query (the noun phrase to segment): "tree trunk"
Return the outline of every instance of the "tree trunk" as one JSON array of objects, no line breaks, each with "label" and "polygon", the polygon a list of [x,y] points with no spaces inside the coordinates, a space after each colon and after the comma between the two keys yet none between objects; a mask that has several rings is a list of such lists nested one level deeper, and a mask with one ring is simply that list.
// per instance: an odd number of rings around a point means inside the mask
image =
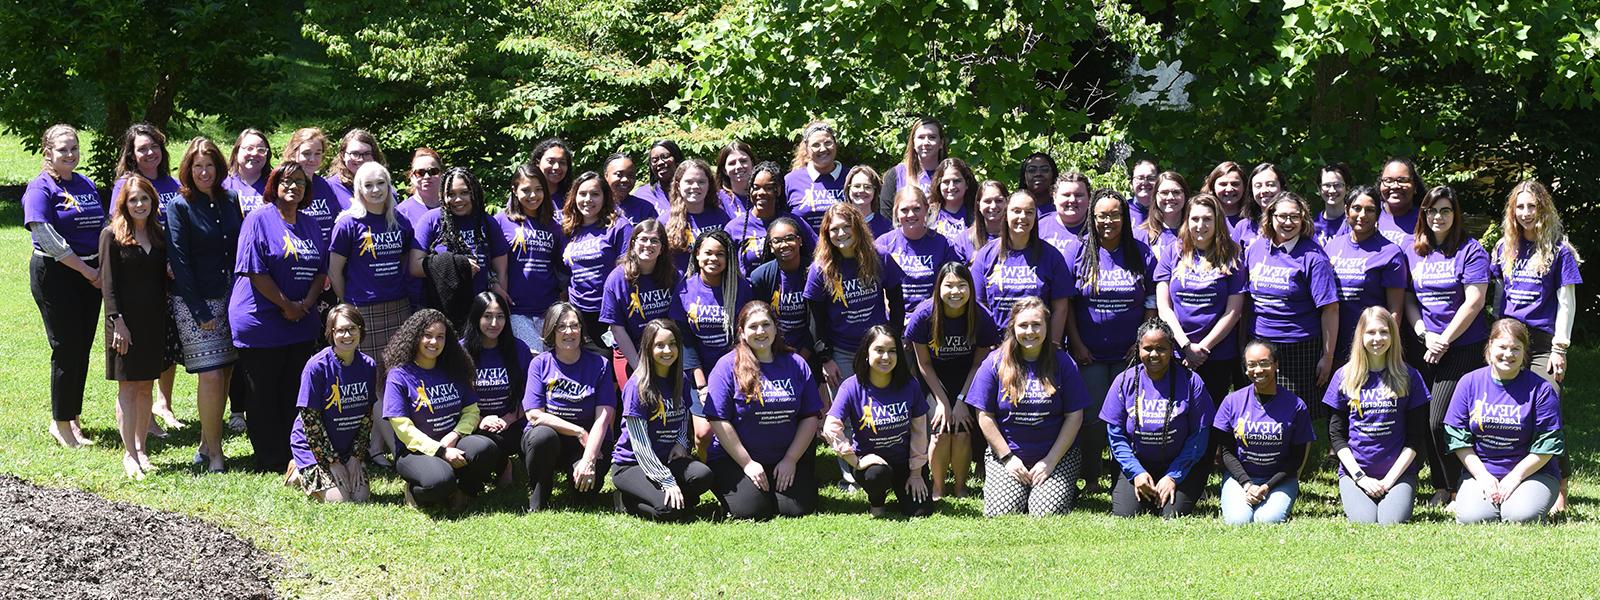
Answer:
[{"label": "tree trunk", "polygon": [[145,110],[144,120],[165,132],[175,111],[175,96],[186,80],[189,59],[187,55],[181,55],[176,62],[170,64],[170,68],[159,75]]}]

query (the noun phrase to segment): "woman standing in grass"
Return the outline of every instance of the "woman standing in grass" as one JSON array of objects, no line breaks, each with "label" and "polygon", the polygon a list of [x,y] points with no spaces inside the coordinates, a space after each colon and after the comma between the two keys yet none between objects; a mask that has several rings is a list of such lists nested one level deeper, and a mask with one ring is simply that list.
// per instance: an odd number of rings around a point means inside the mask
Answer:
[{"label": "woman standing in grass", "polygon": [[1381,208],[1370,187],[1360,186],[1351,191],[1346,203],[1345,230],[1331,234],[1323,246],[1334,272],[1338,287],[1340,304],[1338,336],[1335,347],[1336,363],[1342,363],[1359,343],[1355,336],[1356,323],[1365,309],[1371,307],[1384,307],[1394,314],[1402,314],[1407,283],[1404,253],[1400,247],[1383,236],[1377,228]]},{"label": "woman standing in grass", "polygon": [[935,501],[944,496],[944,475],[948,468],[953,479],[952,496],[964,498],[973,451],[981,452],[983,441],[966,399],[976,371],[999,341],[998,328],[986,310],[975,302],[971,272],[963,262],[951,261],[941,266],[935,278],[934,297],[920,303],[908,317],[905,339],[911,344],[921,381],[929,396],[931,443],[932,496]]},{"label": "woman standing in grass", "polygon": [[[902,274],[905,312],[908,316],[917,305],[931,298],[935,292],[935,278],[941,267],[950,262],[965,262],[948,239],[928,228],[926,221],[930,208],[927,196],[918,186],[907,186],[894,196],[894,214],[898,220],[898,228],[876,238],[875,246],[896,263]],[[904,323],[893,323],[898,330]]]},{"label": "woman standing in grass", "polygon": [[[166,136],[155,126],[144,122],[134,124],[124,133],[115,171],[116,175],[112,190],[112,198],[119,193],[128,174],[137,174],[150,183],[157,193],[155,218],[162,227],[166,226],[166,206],[181,196],[182,185],[172,174]],[[159,435],[164,435],[161,428],[180,429],[184,426],[176,417],[171,408],[176,365],[182,360],[179,336],[176,328],[169,323],[165,336],[163,353],[166,366],[159,379],[153,404],[153,414],[160,422],[153,431]],[[174,303],[170,297],[167,301],[170,311]]]},{"label": "woman standing in grass", "polygon": [[1225,471],[1219,499],[1223,521],[1230,525],[1254,523],[1277,523],[1287,520],[1299,493],[1298,471],[1315,436],[1306,405],[1289,387],[1279,385],[1277,349],[1269,342],[1257,340],[1246,345],[1243,354],[1245,373],[1254,384],[1230,394],[1218,405],[1212,426],[1223,439],[1221,458]]},{"label": "woman standing in grass", "polygon": [[117,405],[118,427],[125,450],[123,460],[126,476],[141,480],[154,470],[149,459],[146,440],[150,427],[153,383],[164,369],[163,351],[169,317],[165,308],[167,293],[165,232],[154,216],[158,195],[150,182],[136,174],[127,176],[123,187],[113,199],[110,222],[99,237],[99,253],[102,261],[101,290],[107,316],[106,354],[106,378],[118,382]]},{"label": "woman standing in grass", "polygon": [[289,443],[293,459],[285,483],[301,488],[308,496],[324,502],[366,502],[369,492],[364,462],[373,424],[372,405],[376,404],[377,364],[370,356],[359,350],[365,327],[362,315],[354,305],[340,304],[329,312],[324,334],[331,344],[308,360],[301,376],[297,406],[299,411],[290,433]]},{"label": "woman standing in grass", "polygon": [[966,401],[978,414],[978,425],[989,447],[985,456],[984,515],[1027,514],[1035,516],[1069,513],[1077,496],[1076,483],[1083,453],[1075,445],[1083,420],[1083,410],[1091,405],[1073,359],[1048,341],[1049,310],[1037,296],[1017,299],[1006,327],[1004,342],[979,366]]},{"label": "woman standing in grass", "polygon": [[764,520],[779,515],[793,517],[808,515],[816,509],[818,494],[813,444],[824,408],[811,367],[788,347],[779,334],[777,311],[764,301],[746,303],[737,318],[738,346],[719,361],[713,371],[704,410],[714,435],[708,454],[715,481],[713,490],[733,518]]},{"label": "woman standing in grass", "polygon": [[690,519],[701,495],[712,487],[713,475],[709,467],[690,455],[688,382],[682,365],[683,347],[679,330],[673,322],[665,319],[654,319],[645,324],[641,333],[641,359],[622,389],[621,410],[623,425],[615,450],[612,477],[623,509],[637,516],[665,521]]},{"label": "woman standing in grass", "polygon": [[869,329],[862,339],[862,351],[856,354],[855,375],[844,382],[826,418],[823,436],[846,463],[855,470],[855,479],[866,492],[872,517],[886,516],[888,492],[894,490],[899,512],[908,517],[928,516],[935,508],[929,493],[926,469],[928,444],[927,404],[920,385],[912,376],[908,358],[899,339],[888,326],[878,325]]},{"label": "woman standing in grass", "polygon": [[1404,363],[1398,321],[1383,307],[1369,307],[1360,314],[1353,331],[1356,347],[1349,349],[1350,358],[1334,375],[1323,401],[1331,410],[1328,435],[1340,464],[1339,491],[1347,519],[1353,522],[1391,524],[1410,520],[1419,464],[1415,459],[1426,446],[1429,395],[1420,373]]},{"label": "woman standing in grass", "polygon": [[1201,495],[1210,472],[1210,426],[1215,406],[1199,375],[1174,361],[1174,336],[1163,321],[1150,318],[1136,331],[1136,364],[1116,377],[1097,416],[1106,423],[1111,454],[1121,468],[1112,492],[1112,514],[1128,518],[1142,512],[1156,513],[1166,518],[1190,515]]},{"label": "woman standing in grass", "polygon": [[1213,400],[1224,397],[1243,381],[1239,363],[1239,337],[1235,330],[1244,310],[1247,273],[1242,264],[1241,249],[1231,238],[1219,200],[1211,194],[1202,192],[1189,200],[1177,243],[1163,250],[1154,273],[1158,312],[1172,332],[1185,366],[1201,376]]},{"label": "woman standing in grass", "polygon": [[384,364],[390,365],[383,398],[383,416],[390,422],[397,439],[396,473],[403,479],[406,504],[414,506],[448,503],[455,508],[465,504],[469,495],[476,495],[493,478],[501,456],[493,439],[473,434],[481,419],[474,387],[474,366],[443,312],[427,308],[412,315],[391,338],[384,352]]},{"label": "woman standing in grass", "polygon": [[1451,449],[1459,457],[1469,477],[1462,482],[1454,508],[1458,523],[1539,521],[1552,511],[1563,471],[1555,458],[1565,455],[1565,440],[1559,392],[1554,385],[1529,368],[1529,328],[1515,318],[1503,318],[1492,325],[1485,352],[1487,366],[1467,374],[1458,384],[1445,421]]},{"label": "woman standing in grass", "polygon": [[507,250],[506,278],[501,282],[509,303],[510,333],[536,353],[544,351],[541,334],[543,328],[542,315],[557,300],[564,286],[561,259],[565,243],[561,225],[555,218],[543,174],[530,162],[519,166],[514,173],[505,209],[494,217]]},{"label": "woman standing in grass", "polygon": [[839,161],[837,141],[833,127],[824,121],[814,121],[805,126],[795,150],[790,172],[784,178],[789,214],[804,221],[815,231],[822,232],[824,227],[824,213],[833,206],[845,202],[845,165]]},{"label": "woman standing in grass", "polygon": [[1250,271],[1249,293],[1253,307],[1253,334],[1276,345],[1276,367],[1282,371],[1282,383],[1298,397],[1315,393],[1330,380],[1333,368],[1339,317],[1339,299],[1337,278],[1326,254],[1311,238],[1312,230],[1305,201],[1293,193],[1282,193],[1267,207],[1263,217],[1259,239],[1250,244],[1245,254],[1245,263]]},{"label": "woman standing in grass", "polygon": [[[586,171],[575,178],[572,187],[572,198],[563,209],[561,235],[565,241],[562,257],[562,266],[569,274],[567,298],[582,317],[584,344],[592,350],[609,352],[612,345],[603,339],[606,329],[600,319],[606,280],[627,248],[626,244],[631,235],[631,227],[616,214],[609,188],[599,174],[593,171]],[[544,323],[548,332],[550,323]]]},{"label": "woman standing in grass", "polygon": [[854,356],[862,334],[873,325],[904,322],[904,302],[898,265],[875,248],[860,213],[848,205],[828,209],[822,221],[828,226],[823,230],[806,282],[804,296],[809,305],[816,335],[823,349],[819,357],[824,378],[830,389],[835,389],[853,373]]}]

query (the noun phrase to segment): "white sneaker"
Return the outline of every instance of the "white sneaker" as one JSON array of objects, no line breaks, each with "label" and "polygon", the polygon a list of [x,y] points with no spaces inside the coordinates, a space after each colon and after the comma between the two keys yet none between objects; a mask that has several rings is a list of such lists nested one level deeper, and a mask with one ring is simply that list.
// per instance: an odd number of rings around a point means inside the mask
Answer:
[{"label": "white sneaker", "polygon": [[241,433],[245,431],[247,427],[245,413],[239,412],[232,412],[227,424],[227,428],[234,433]]}]

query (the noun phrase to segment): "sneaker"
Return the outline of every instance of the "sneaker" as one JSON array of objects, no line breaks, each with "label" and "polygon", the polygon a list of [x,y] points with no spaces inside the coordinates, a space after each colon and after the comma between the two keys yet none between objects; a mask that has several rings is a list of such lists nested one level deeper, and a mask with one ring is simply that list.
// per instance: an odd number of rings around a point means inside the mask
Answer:
[{"label": "sneaker", "polygon": [[847,481],[840,481],[837,486],[841,492],[847,494],[852,494],[861,491],[859,487]]},{"label": "sneaker", "polygon": [[239,412],[233,412],[230,417],[227,423],[227,428],[234,433],[241,433],[246,430],[247,426],[245,413]]}]

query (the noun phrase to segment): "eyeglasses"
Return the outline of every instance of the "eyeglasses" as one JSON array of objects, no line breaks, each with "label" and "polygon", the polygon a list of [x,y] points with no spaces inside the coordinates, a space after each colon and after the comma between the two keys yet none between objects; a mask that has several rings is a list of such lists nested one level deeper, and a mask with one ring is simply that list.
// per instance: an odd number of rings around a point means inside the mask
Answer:
[{"label": "eyeglasses", "polygon": [[1424,216],[1429,217],[1436,217],[1434,216],[1443,217],[1452,216],[1454,212],[1453,208],[1447,207],[1442,207],[1438,208],[1430,208],[1423,211]]},{"label": "eyeglasses", "polygon": [[775,244],[794,244],[799,242],[800,238],[795,234],[791,234],[780,237],[774,238],[770,241]]},{"label": "eyeglasses", "polygon": [[1156,176],[1152,175],[1140,175],[1138,176],[1133,176],[1132,179],[1133,181],[1142,182],[1152,182],[1156,180]]},{"label": "eyeglasses", "polygon": [[351,327],[339,327],[334,329],[333,333],[337,335],[352,335],[360,333],[360,327],[349,326]]},{"label": "eyeglasses", "polygon": [[1274,214],[1274,219],[1283,223],[1294,223],[1301,222],[1304,218],[1301,214],[1287,213]]},{"label": "eyeglasses", "polygon": [[1379,179],[1382,185],[1409,185],[1412,183],[1412,179],[1406,175],[1401,177],[1388,177]]},{"label": "eyeglasses", "polygon": [[1256,369],[1275,367],[1275,363],[1269,360],[1267,361],[1257,361],[1245,363],[1246,368]]},{"label": "eyeglasses", "polygon": [[411,170],[413,175],[419,177],[432,177],[442,175],[442,170],[436,167],[428,167],[430,168],[415,169]]},{"label": "eyeglasses", "polygon": [[370,151],[356,151],[352,152],[345,152],[346,156],[364,160],[370,160],[374,157],[374,153]]}]

